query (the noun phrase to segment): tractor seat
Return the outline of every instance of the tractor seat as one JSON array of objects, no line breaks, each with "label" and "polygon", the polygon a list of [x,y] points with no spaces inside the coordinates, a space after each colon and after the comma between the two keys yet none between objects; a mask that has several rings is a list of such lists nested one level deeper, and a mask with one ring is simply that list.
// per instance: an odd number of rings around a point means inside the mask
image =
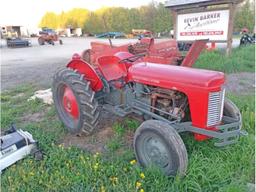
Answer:
[{"label": "tractor seat", "polygon": [[124,63],[119,63],[120,59],[118,57],[114,56],[102,56],[97,59],[99,66],[99,68],[101,72],[107,81],[117,80],[119,79],[127,76],[127,71],[126,67]]}]

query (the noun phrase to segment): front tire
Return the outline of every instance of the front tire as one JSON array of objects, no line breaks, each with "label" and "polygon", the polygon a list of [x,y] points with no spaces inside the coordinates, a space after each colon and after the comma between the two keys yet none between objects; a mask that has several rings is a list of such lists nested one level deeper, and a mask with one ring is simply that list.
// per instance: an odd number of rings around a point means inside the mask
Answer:
[{"label": "front tire", "polygon": [[[224,104],[223,115],[226,116],[236,119],[238,121],[242,121],[242,117],[240,111],[236,105],[230,100],[226,98],[225,99]],[[240,127],[241,129],[241,124]]]},{"label": "front tire", "polygon": [[98,124],[99,112],[98,102],[94,97],[95,93],[90,86],[90,82],[85,80],[81,74],[77,73],[70,69],[66,68],[59,71],[54,75],[52,88],[53,94],[53,98],[54,102],[59,118],[64,124],[71,133],[75,134],[79,134],[83,133],[90,134],[94,131]]},{"label": "front tire", "polygon": [[134,148],[137,160],[138,160],[139,164],[145,167],[151,166],[151,165],[159,167],[167,176],[171,175],[173,176],[178,174],[182,176],[186,174],[185,173],[187,168],[188,161],[186,148],[181,138],[177,132],[173,127],[166,123],[161,121],[155,120],[149,120],[142,123],[140,127],[136,130],[134,140]]}]

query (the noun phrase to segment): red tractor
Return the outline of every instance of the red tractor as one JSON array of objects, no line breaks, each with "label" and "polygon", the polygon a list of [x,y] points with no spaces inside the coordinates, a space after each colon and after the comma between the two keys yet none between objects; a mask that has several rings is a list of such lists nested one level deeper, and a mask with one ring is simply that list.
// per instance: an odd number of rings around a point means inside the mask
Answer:
[{"label": "red tractor", "polygon": [[39,32],[40,36],[39,35],[38,41],[39,45],[44,45],[46,43],[53,45],[56,44],[53,42],[59,41],[59,44],[62,45],[63,43],[64,42],[60,39],[59,38],[55,31],[52,29],[47,28],[43,28],[42,31]]},{"label": "red tractor", "polygon": [[106,55],[113,55],[119,52],[128,52],[134,55],[141,54],[145,56],[142,57],[143,61],[165,64],[186,66],[191,67],[194,63],[200,54],[200,53],[206,46],[207,40],[199,40],[194,42],[188,52],[186,57],[182,56],[182,54],[179,50],[177,41],[173,39],[156,43],[153,38],[143,38],[134,44],[126,44],[117,46],[112,44],[111,39],[109,44],[101,42],[91,42],[91,49],[87,49],[82,52],[81,58],[87,62],[93,65],[97,65],[97,60],[99,56]]},{"label": "red tractor", "polygon": [[[60,70],[54,75],[52,88],[54,101],[57,112],[60,119],[71,133],[76,134],[92,134],[97,128],[100,113],[103,109],[122,117],[132,113],[142,116],[145,120],[135,132],[134,141],[134,148],[136,157],[140,165],[146,167],[150,165],[156,165],[167,175],[185,174],[187,168],[188,160],[186,148],[179,133],[184,132],[192,132],[196,140],[201,141],[213,138],[217,139],[215,145],[219,147],[228,145],[236,142],[240,135],[246,134],[241,129],[241,115],[238,108],[229,100],[225,98],[224,81],[224,74],[219,72],[165,64],[166,58],[171,59],[172,57],[168,51],[159,54],[159,60],[164,62],[157,62],[151,58],[145,59],[145,54],[132,54],[121,47],[112,49],[106,46],[105,52],[103,51],[90,61],[86,61],[78,54],[74,54],[71,60],[64,69]],[[199,54],[197,48],[192,46],[191,55],[188,54],[182,62],[189,65],[194,60],[192,52]],[[197,41],[198,45],[204,44],[203,41]]]}]

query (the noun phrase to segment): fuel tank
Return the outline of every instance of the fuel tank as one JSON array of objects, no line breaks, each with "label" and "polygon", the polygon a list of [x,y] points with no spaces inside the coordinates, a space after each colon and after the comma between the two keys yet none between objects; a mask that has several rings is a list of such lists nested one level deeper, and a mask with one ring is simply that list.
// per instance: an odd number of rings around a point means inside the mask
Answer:
[{"label": "fuel tank", "polygon": [[224,82],[224,74],[221,72],[207,70],[191,68],[179,66],[159,64],[155,63],[144,62],[140,62],[131,66],[128,70],[128,81],[131,81],[150,85],[157,86],[165,88],[180,89],[194,88],[199,89],[206,89],[206,90],[219,88]]}]

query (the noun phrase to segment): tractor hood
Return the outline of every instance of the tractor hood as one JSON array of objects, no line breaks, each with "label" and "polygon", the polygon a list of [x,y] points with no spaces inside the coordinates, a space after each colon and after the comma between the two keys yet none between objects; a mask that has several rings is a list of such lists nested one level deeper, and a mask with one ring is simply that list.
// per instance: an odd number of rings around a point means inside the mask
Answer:
[{"label": "tractor hood", "polygon": [[129,81],[134,81],[139,83],[143,83],[167,88],[185,87],[206,88],[213,88],[220,87],[224,82],[224,74],[221,72],[192,68],[177,66],[162,64],[152,63],[146,62],[143,62],[132,65],[129,69],[128,74]]}]

